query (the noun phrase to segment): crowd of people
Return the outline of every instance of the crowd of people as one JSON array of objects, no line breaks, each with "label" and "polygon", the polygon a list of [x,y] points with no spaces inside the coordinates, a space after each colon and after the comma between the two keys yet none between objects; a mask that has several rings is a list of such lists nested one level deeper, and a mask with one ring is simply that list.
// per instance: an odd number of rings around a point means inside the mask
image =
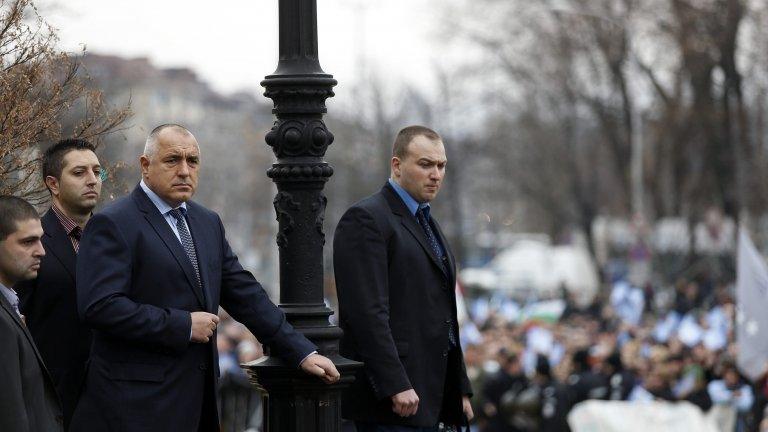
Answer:
[{"label": "crowd of people", "polygon": [[[638,402],[649,401],[690,402],[705,412],[717,405],[730,406],[736,413],[736,431],[768,430],[763,414],[768,392],[765,380],[753,384],[740,374],[736,365],[735,308],[732,284],[713,284],[707,281],[680,280],[668,289],[651,287],[635,288],[622,281],[615,283],[585,307],[578,307],[565,292],[562,300],[565,306],[560,317],[550,322],[539,320],[522,320],[507,311],[518,309],[508,307],[509,299],[493,300],[478,298],[471,302],[469,318],[463,325],[462,334],[468,371],[475,392],[473,403],[476,415],[475,430],[490,432],[513,431],[568,431],[567,415],[575,405],[588,399]],[[663,299],[656,294],[665,292],[669,294]]]}]

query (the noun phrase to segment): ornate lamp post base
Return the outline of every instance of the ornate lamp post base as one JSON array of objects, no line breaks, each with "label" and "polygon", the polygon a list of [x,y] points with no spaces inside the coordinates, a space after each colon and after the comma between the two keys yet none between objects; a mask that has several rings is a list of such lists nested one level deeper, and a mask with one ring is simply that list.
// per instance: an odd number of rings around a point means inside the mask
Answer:
[{"label": "ornate lamp post base", "polygon": [[308,432],[341,431],[341,392],[354,381],[356,372],[363,364],[338,355],[338,342],[342,334],[341,328],[329,324],[328,317],[334,312],[321,303],[320,305],[280,305],[296,328],[318,345],[320,352],[332,361],[341,375],[340,380],[332,385],[328,385],[318,378],[310,376],[294,366],[288,365],[277,357],[267,356],[243,365],[249,375],[251,383],[262,392],[264,405],[264,430],[270,432]]},{"label": "ornate lamp post base", "polygon": [[266,357],[247,364],[251,382],[260,390],[266,393],[264,397],[265,431],[300,432],[341,431],[341,391],[354,381],[354,373],[360,364],[338,356],[329,356],[341,374],[341,380],[329,386],[317,378],[309,376],[296,368],[288,366],[275,357]]}]

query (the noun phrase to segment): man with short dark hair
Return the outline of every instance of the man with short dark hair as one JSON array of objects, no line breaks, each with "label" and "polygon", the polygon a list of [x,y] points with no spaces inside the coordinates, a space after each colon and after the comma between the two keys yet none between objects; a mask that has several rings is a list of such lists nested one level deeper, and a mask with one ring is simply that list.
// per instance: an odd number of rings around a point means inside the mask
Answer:
[{"label": "man with short dark hair", "polygon": [[190,200],[197,188],[202,153],[192,132],[179,125],[167,124],[155,128],[147,138],[144,153],[140,158],[142,180],[131,194],[105,208],[91,219],[84,233],[77,263],[77,288],[79,312],[85,323],[94,329],[94,341],[84,391],[73,417],[72,431],[170,432],[211,432],[219,430],[216,396],[218,373],[218,354],[216,344],[217,312],[220,305],[234,318],[242,323],[279,358],[329,383],[337,382],[340,375],[331,361],[315,352],[317,348],[287,322],[282,311],[273,304],[255,278],[239,264],[226,239],[219,215]]},{"label": "man with short dark hair", "polygon": [[340,325],[344,332],[339,351],[346,357],[364,362],[366,366],[343,396],[343,417],[356,421],[358,432],[437,431],[441,422],[451,430],[473,416],[468,397],[471,392],[459,340],[455,295],[456,275],[455,261],[445,237],[430,210],[429,203],[436,197],[444,177],[447,161],[442,140],[436,132],[423,126],[410,126],[400,131],[394,142],[390,179],[379,192],[353,205],[342,217],[336,229],[334,241],[334,265],[339,301]]},{"label": "man with short dark hair", "polygon": [[41,258],[46,254],[40,241],[43,233],[38,214],[30,204],[20,198],[0,195],[0,382],[2,386],[0,393],[0,431],[63,431],[62,419],[55,388],[46,370],[45,365],[24,323],[23,317],[18,307],[18,297],[12,288],[17,282],[34,278],[40,268]]},{"label": "man with short dark hair", "polygon": [[65,429],[68,427],[82,387],[92,339],[91,330],[81,323],[77,311],[75,280],[75,263],[81,234],[91,216],[100,195],[104,171],[99,162],[93,144],[81,139],[63,139],[47,149],[42,158],[43,180],[51,195],[51,207],[42,218],[43,235],[42,242],[47,254],[43,257],[37,279],[22,282],[16,287],[21,301],[20,308],[26,319],[28,327],[50,372],[62,403]]}]

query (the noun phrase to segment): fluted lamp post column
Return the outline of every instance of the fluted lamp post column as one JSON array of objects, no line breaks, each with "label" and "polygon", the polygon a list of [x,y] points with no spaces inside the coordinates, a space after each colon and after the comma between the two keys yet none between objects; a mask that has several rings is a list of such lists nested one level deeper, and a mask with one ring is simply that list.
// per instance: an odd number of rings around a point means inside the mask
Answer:
[{"label": "fluted lamp post column", "polygon": [[287,432],[340,431],[340,391],[354,380],[354,371],[362,364],[341,357],[337,352],[342,331],[327,320],[333,311],[325,305],[323,293],[323,249],[325,242],[323,224],[326,202],[322,189],[334,171],[323,158],[334,137],[324,124],[325,100],[334,95],[332,88],[338,82],[320,68],[318,56],[317,21],[317,0],[279,0],[279,59],[277,70],[262,81],[266,96],[274,101],[275,124],[265,137],[277,160],[266,174],[276,183],[278,192],[273,201],[279,226],[277,241],[279,249],[280,305],[290,323],[319,347],[319,352],[332,360],[341,374],[339,382],[330,386],[275,357],[268,356],[245,365],[253,384],[265,392],[265,430],[272,432]]}]

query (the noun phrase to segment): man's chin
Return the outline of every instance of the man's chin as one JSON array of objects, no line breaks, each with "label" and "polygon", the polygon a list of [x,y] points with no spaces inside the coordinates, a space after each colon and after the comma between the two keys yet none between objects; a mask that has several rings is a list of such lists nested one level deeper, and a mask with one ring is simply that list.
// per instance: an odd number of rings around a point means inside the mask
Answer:
[{"label": "man's chin", "polygon": [[95,199],[90,199],[80,202],[78,206],[80,215],[81,214],[87,214],[92,213],[95,208],[97,204],[98,198],[93,198]]},{"label": "man's chin", "polygon": [[96,198],[90,198],[83,201],[80,204],[81,209],[88,210],[93,210],[96,206],[98,202],[98,197],[94,197]]},{"label": "man's chin", "polygon": [[422,197],[424,202],[427,203],[428,203],[435,199],[437,192],[432,192],[434,193],[425,193]]},{"label": "man's chin", "polygon": [[180,204],[188,201],[192,198],[193,194],[192,192],[186,192],[184,193],[176,193],[171,195],[171,199],[178,205],[180,205]]}]

